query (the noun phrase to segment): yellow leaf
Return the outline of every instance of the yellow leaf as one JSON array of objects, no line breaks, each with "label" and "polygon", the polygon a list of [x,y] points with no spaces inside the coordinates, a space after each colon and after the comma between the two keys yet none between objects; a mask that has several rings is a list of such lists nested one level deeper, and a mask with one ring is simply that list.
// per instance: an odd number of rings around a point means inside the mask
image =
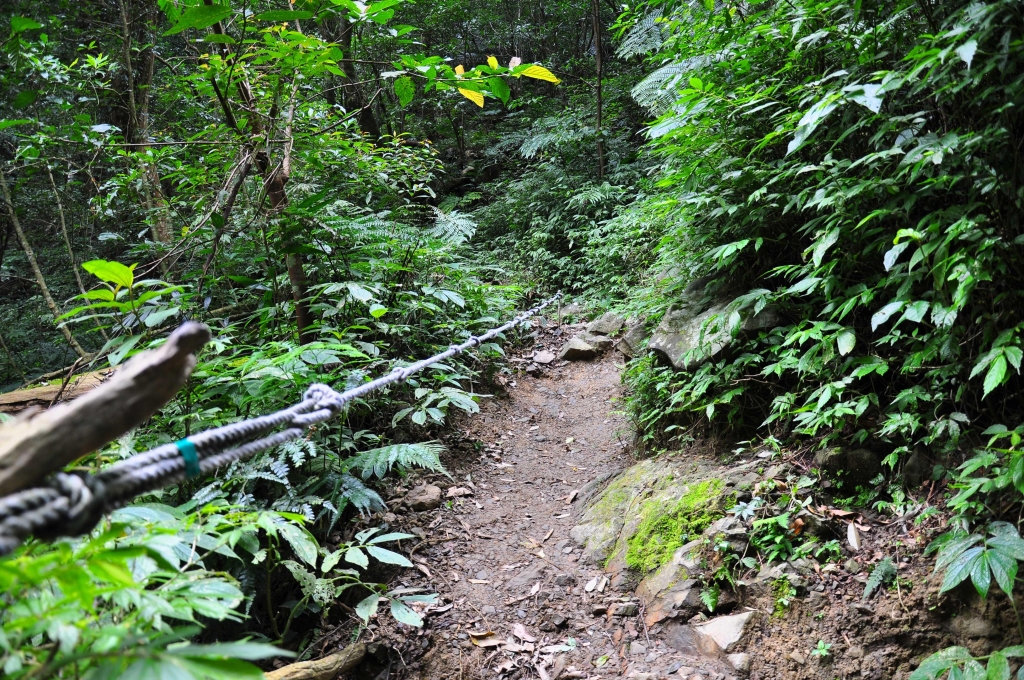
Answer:
[{"label": "yellow leaf", "polygon": [[484,96],[482,93],[462,88],[458,88],[459,92],[464,96],[482,108],[484,105]]},{"label": "yellow leaf", "polygon": [[487,59],[487,62],[490,68],[498,68],[499,64],[497,59],[493,56],[489,56]]},{"label": "yellow leaf", "polygon": [[519,75],[554,83],[557,84],[561,82],[558,78],[547,69],[541,66],[535,65],[531,65],[521,72]]},{"label": "yellow leaf", "polygon": [[455,73],[459,75],[465,74],[465,70],[462,64],[455,67]]}]

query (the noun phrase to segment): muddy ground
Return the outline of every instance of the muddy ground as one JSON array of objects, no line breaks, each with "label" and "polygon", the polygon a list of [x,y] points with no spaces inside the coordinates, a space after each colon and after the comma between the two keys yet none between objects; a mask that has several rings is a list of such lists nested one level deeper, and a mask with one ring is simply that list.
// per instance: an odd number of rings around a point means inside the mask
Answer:
[{"label": "muddy ground", "polygon": [[[541,366],[524,361],[543,348],[557,349],[573,331],[571,327],[540,329],[537,344],[510,364],[531,370],[514,373],[505,394],[484,401],[480,414],[466,419],[449,442],[449,477],[423,475],[396,489],[391,512],[382,518],[392,526],[422,536],[411,552],[417,569],[404,571],[390,587],[421,588],[441,595],[438,604],[427,608],[425,627],[419,631],[380,619],[362,639],[385,642],[353,678],[592,678],[621,677],[702,680],[797,678],[905,678],[925,655],[956,642],[978,653],[1016,642],[1014,618],[998,594],[983,602],[966,590],[939,599],[930,559],[922,548],[939,529],[940,518],[920,526],[867,512],[861,547],[830,563],[808,562],[790,577],[800,586],[781,608],[770,580],[731,592],[713,614],[705,611],[687,621],[670,617],[648,628],[643,607],[632,591],[640,577],[616,578],[599,564],[587,563],[569,534],[587,506],[612,476],[632,464],[630,426],[620,413],[622,356],[612,351],[595,361],[554,362]],[[704,643],[689,624],[721,616],[751,613],[741,641],[729,649],[733,658]],[[886,555],[895,558],[900,578],[869,601],[861,600],[868,570]],[[724,473],[744,460],[710,456],[707,446],[678,456],[701,456],[701,464]],[[424,495],[423,483],[440,487],[442,505],[416,511],[408,506]],[[814,654],[821,641],[828,653]]]}]

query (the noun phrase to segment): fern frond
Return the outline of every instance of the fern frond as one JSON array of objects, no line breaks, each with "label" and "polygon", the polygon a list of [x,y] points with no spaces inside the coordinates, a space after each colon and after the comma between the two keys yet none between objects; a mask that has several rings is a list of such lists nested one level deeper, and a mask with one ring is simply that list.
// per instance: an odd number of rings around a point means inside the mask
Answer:
[{"label": "fern frond", "polygon": [[476,231],[478,225],[470,217],[456,210],[447,212],[435,207],[431,207],[435,214],[435,225],[427,232],[430,236],[454,245],[462,244],[472,238]]},{"label": "fern frond", "polygon": [[719,601],[721,591],[721,587],[716,583],[706,587],[700,591],[700,598],[710,612],[714,612],[715,609]]},{"label": "fern frond", "polygon": [[886,557],[875,566],[868,578],[862,598],[864,600],[869,599],[874,592],[881,586],[891,582],[896,576],[896,569],[894,564],[890,558]]},{"label": "fern frond", "polygon": [[339,508],[343,506],[343,501],[352,504],[362,515],[385,509],[384,501],[376,492],[364,485],[362,481],[350,475],[345,474],[340,476],[336,489]]},{"label": "fern frond", "polygon": [[626,34],[615,55],[622,59],[628,59],[632,57],[646,54],[659,49],[664,41],[663,25],[659,23],[661,12],[657,11],[648,14],[634,24]]},{"label": "fern frond", "polygon": [[394,466],[404,470],[414,467],[418,467],[439,472],[445,471],[438,455],[445,449],[439,442],[424,442],[415,444],[399,444],[387,446],[363,452],[345,461],[345,469],[350,470],[360,470],[363,479],[367,480],[375,476],[382,479]]},{"label": "fern frond", "polygon": [[719,59],[706,55],[701,55],[677,62],[671,62],[654,71],[638,83],[631,91],[631,95],[639,105],[659,115],[665,111],[679,97],[680,83],[689,84],[682,79],[690,74],[706,66]]}]

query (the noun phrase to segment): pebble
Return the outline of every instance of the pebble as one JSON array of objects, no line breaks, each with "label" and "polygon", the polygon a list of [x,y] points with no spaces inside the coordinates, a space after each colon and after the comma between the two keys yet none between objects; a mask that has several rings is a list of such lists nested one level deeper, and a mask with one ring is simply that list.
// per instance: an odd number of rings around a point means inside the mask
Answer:
[{"label": "pebble", "polygon": [[516,613],[518,618],[522,619],[526,618],[527,614],[526,610],[522,609],[517,609]]},{"label": "pebble", "polygon": [[485,615],[493,615],[497,613],[496,607],[490,605],[486,605],[481,608],[481,612]]}]

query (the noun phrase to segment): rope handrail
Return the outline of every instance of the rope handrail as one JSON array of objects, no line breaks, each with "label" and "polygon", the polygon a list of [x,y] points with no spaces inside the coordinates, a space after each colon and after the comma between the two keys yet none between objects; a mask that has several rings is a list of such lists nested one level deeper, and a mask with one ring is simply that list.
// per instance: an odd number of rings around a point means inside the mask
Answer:
[{"label": "rope handrail", "polygon": [[[92,530],[104,515],[125,505],[138,496],[160,488],[202,475],[302,436],[311,426],[333,418],[349,403],[393,383],[400,383],[421,370],[477,346],[523,323],[560,298],[559,293],[501,325],[409,366],[399,367],[376,379],[340,393],[325,384],[315,383],[308,388],[299,403],[271,414],[214,428],[133,456],[95,474],[56,472],[44,485],[19,491],[0,499],[0,557],[10,554],[29,536],[50,540],[63,536],[82,535]],[[283,430],[254,439],[283,426]]]}]

